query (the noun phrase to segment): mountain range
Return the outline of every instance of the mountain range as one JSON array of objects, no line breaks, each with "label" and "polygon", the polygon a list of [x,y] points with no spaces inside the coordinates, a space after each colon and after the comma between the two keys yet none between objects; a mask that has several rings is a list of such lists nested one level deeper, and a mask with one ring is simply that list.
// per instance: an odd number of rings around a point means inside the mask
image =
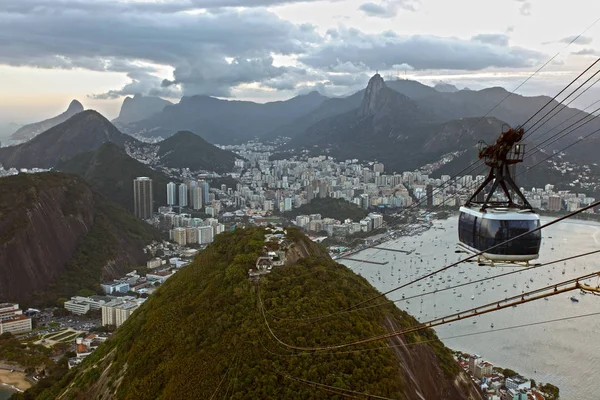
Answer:
[{"label": "mountain range", "polygon": [[[543,107],[548,106],[537,118],[543,117],[546,111],[552,109],[561,113],[543,119],[544,124],[527,138],[529,142],[540,142],[566,126],[589,114],[577,109],[561,105],[547,96],[528,97],[510,93],[499,86],[476,91],[466,89],[460,90],[453,85],[441,82],[432,87],[413,81],[400,79],[384,81],[379,75],[375,81],[384,83],[377,86],[376,92],[383,90],[384,101],[377,103],[382,109],[370,109],[369,119],[360,111],[370,87],[343,98],[327,98],[316,92],[283,101],[263,104],[224,100],[203,96],[183,97],[179,103],[168,106],[148,118],[125,126],[124,131],[149,136],[169,136],[180,130],[191,130],[212,143],[239,143],[258,136],[262,141],[272,141],[280,137],[293,138],[282,150],[309,150],[313,154],[327,154],[343,158],[376,159],[387,164],[394,170],[419,168],[424,163],[434,162],[442,153],[433,149],[437,145],[448,153],[467,150],[474,152],[473,145],[479,141],[491,142],[501,133],[503,124],[514,126],[522,124]],[[600,145],[600,138],[592,136],[586,145],[572,147],[569,151],[570,159],[591,163],[597,158],[593,149]],[[600,129],[600,122],[595,120],[578,129],[577,136],[583,136]],[[548,151],[559,149],[574,141],[572,135],[549,144]],[[536,119],[532,119],[525,127],[530,127]],[[439,132],[443,141],[436,141]],[[399,97],[392,93],[404,95]]]},{"label": "mountain range", "polygon": [[76,100],[72,100],[66,111],[55,117],[38,122],[25,125],[21,127],[11,135],[11,139],[17,141],[26,141],[51,128],[67,120],[76,114],[82,112],[84,109],[81,103]]},{"label": "mountain range", "polygon": [[[386,333],[419,324],[417,320],[387,300],[367,312],[349,313],[311,323],[281,320],[280,318],[329,314],[377,295],[377,291],[366,280],[330,258],[324,249],[293,228],[287,230],[285,242],[290,244],[285,255],[285,266],[276,268],[257,282],[250,281],[246,275],[264,249],[266,229],[252,227],[222,234],[188,266],[183,268],[167,281],[134,312],[112,337],[61,379],[54,379],[54,384],[38,385],[30,390],[27,398],[48,399],[199,399],[222,398],[266,399],[330,399],[341,398],[337,392],[342,391],[345,397],[361,398],[378,397],[412,400],[430,399],[467,400],[482,399],[471,380],[459,367],[452,354],[430,329],[339,352],[287,352],[271,335],[276,335],[284,342],[307,346],[331,345]],[[313,383],[335,387],[335,392],[317,387]],[[359,356],[351,350],[362,350]],[[356,392],[368,393],[357,397]]]},{"label": "mountain range", "polygon": [[0,271],[0,300],[19,301],[34,305],[53,305],[58,297],[68,297],[74,295],[82,288],[99,291],[99,281],[121,276],[147,259],[142,248],[152,240],[161,238],[160,234],[151,226],[128,213],[122,208],[108,201],[82,179],[74,175],[52,172],[34,174],[22,174],[0,178]]},{"label": "mountain range", "polygon": [[315,109],[327,98],[315,91],[305,95],[301,95],[286,101],[279,101],[262,104],[246,101],[233,101],[223,100],[207,96],[199,96],[183,97],[179,103],[167,106],[160,112],[155,114],[148,118],[122,127],[123,131],[130,134],[139,134],[152,137],[168,137],[179,131],[191,131],[201,136],[211,143],[227,144],[246,141],[253,138],[258,137],[279,127],[290,123],[297,118]]},{"label": "mountain range", "polygon": [[[233,152],[223,150],[207,142],[202,138],[189,132],[181,132],[161,142],[153,144],[143,143],[128,135],[122,133],[109,121],[95,110],[86,110],[57,125],[26,142],[18,145],[0,148],[0,164],[7,168],[49,168],[58,167],[85,176],[101,174],[105,171],[112,172],[115,179],[113,193],[118,190],[124,177],[130,177],[127,173],[123,174],[110,163],[138,172],[143,176],[153,175],[148,167],[134,160],[125,160],[130,157],[124,152],[126,147],[142,151],[154,152],[158,155],[153,167],[181,168],[188,167],[194,170],[203,170],[223,172],[232,170],[236,156]],[[106,143],[114,143],[96,154],[96,150]],[[106,196],[129,208],[121,201],[111,195]],[[161,193],[157,200],[163,197],[165,193]],[[116,147],[123,149],[118,153]],[[77,158],[69,162],[73,157]]]},{"label": "mountain range", "polygon": [[[383,162],[390,171],[412,170],[439,158],[444,154],[473,147],[480,140],[494,140],[501,128],[502,122],[493,118],[485,118],[476,129],[471,128],[475,119],[467,118],[445,122],[437,122],[441,119],[431,110],[386,85],[383,79],[378,74],[371,78],[367,88],[362,95],[361,106],[348,112],[320,120],[307,129],[303,134],[294,136],[285,147],[296,150],[303,149],[315,154],[324,152],[339,159],[349,159],[356,158],[367,161],[376,160]],[[436,90],[426,86],[424,90]],[[413,92],[420,87],[412,87]]]}]

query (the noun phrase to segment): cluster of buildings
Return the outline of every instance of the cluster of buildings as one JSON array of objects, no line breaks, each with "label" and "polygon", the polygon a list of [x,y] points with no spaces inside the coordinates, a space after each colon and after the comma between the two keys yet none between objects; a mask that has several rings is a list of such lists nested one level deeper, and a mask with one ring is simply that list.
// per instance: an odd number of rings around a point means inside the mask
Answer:
[{"label": "cluster of buildings", "polygon": [[37,168],[36,167],[32,168],[25,168],[17,169],[13,167],[8,169],[4,169],[2,165],[0,163],[0,178],[3,177],[11,176],[16,175],[20,173],[36,173],[45,172],[49,171],[49,169]]},{"label": "cluster of buildings", "polygon": [[484,360],[478,354],[473,354],[465,358],[459,358],[458,362],[465,371],[471,375],[477,385],[478,385],[486,400],[545,400],[544,394],[532,387],[532,382],[519,375],[506,377],[497,371],[491,363]]},{"label": "cluster of buildings", "polygon": [[182,208],[189,208],[195,210],[201,210],[205,205],[209,205],[214,198],[211,200],[209,183],[203,180],[186,179],[184,182],[178,185],[173,182],[169,182],[167,185],[167,206],[178,206]]},{"label": "cluster of buildings", "polygon": [[192,217],[190,213],[175,213],[169,205],[168,207],[159,207],[158,220],[158,225],[162,230],[169,231],[169,236],[170,240],[182,246],[194,244],[206,245],[212,243],[216,235],[225,231],[225,225],[221,223],[215,218],[207,218],[205,219]]},{"label": "cluster of buildings", "polygon": [[76,315],[83,315],[94,310],[100,311],[102,316],[102,325],[106,326],[110,325],[118,327],[146,300],[146,296],[152,293],[158,285],[163,283],[179,269],[189,264],[189,260],[184,260],[178,257],[172,257],[167,264],[160,258],[153,258],[146,263],[149,271],[143,278],[134,271],[127,273],[125,277],[100,284],[105,294],[86,297],[75,296],[64,303],[64,308]]},{"label": "cluster of buildings", "polygon": [[18,304],[12,303],[0,303],[0,335],[8,332],[14,334],[19,334],[29,332],[32,330],[32,320],[29,316],[24,315],[22,309],[20,309]]},{"label": "cluster of buildings", "polygon": [[255,280],[261,278],[259,277],[270,273],[274,267],[280,267],[285,265],[286,259],[286,252],[291,243],[286,239],[287,230],[267,227],[267,234],[265,234],[265,244],[263,253],[257,259],[253,268],[249,269],[248,274],[248,278],[251,280]]},{"label": "cluster of buildings", "polygon": [[382,215],[377,213],[370,213],[368,216],[357,222],[347,218],[344,222],[331,218],[322,218],[321,214],[301,215],[297,216],[295,222],[296,226],[308,232],[324,232],[331,237],[343,237],[362,232],[369,232],[381,228],[384,221]]},{"label": "cluster of buildings", "polygon": [[76,338],[75,345],[75,357],[70,358],[67,360],[68,364],[68,368],[70,369],[78,365],[88,356],[94,351],[104,342],[109,338],[105,335],[91,333],[84,337],[80,337]]},{"label": "cluster of buildings", "polygon": [[75,296],[64,303],[64,308],[76,315],[82,315],[86,314],[91,310],[100,310],[102,314],[102,326],[112,325],[118,327],[147,299],[143,298],[137,298],[134,296],[91,296],[89,297]]}]

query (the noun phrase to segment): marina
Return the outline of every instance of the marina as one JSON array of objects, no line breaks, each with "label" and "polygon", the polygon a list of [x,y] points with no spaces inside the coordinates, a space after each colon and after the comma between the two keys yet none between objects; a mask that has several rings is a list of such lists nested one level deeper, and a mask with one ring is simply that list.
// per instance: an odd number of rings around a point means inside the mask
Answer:
[{"label": "marina", "polygon": [[[514,369],[540,382],[549,382],[561,387],[561,399],[582,400],[595,400],[595,395],[584,388],[593,386],[600,378],[600,372],[595,367],[595,334],[600,328],[598,317],[585,318],[527,326],[523,325],[596,312],[600,312],[600,297],[582,295],[577,291],[578,302],[572,300],[573,292],[562,294],[441,326],[434,329],[449,348],[466,352],[483,353],[495,364]],[[493,267],[479,265],[475,262],[464,263],[387,295],[400,308],[406,310],[422,322],[434,319],[537,289],[596,271],[593,267],[594,255],[569,261],[529,268],[497,265]],[[418,249],[419,253],[404,255],[397,253],[395,261],[389,252],[378,249],[368,249],[357,254],[361,259],[390,263],[384,267],[343,259],[343,263],[366,278],[380,291],[384,292],[428,274],[446,265],[467,257],[465,253],[456,253],[457,216],[447,220],[434,222],[434,228],[417,236],[403,237],[386,243],[386,247],[403,250]],[[600,231],[600,224],[592,222],[569,220],[543,230],[540,258],[532,263],[545,263],[570,256],[599,249],[600,245],[595,239]],[[502,277],[493,276],[513,271],[517,273]],[[598,282],[584,282],[596,287]],[[549,221],[543,218],[542,223]]]}]

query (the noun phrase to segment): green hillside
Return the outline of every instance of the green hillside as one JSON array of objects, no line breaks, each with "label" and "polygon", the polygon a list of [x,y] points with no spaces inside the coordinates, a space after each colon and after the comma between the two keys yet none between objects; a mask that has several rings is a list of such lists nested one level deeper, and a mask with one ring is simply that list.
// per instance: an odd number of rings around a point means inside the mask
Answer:
[{"label": "green hillside", "polygon": [[158,153],[161,165],[172,168],[190,168],[190,170],[205,170],[219,172],[228,172],[233,170],[236,155],[229,151],[223,150],[209,143],[201,137],[189,131],[181,131],[159,143],[159,149]]},{"label": "green hillside", "polygon": [[119,206],[108,201],[79,177],[63,173],[48,172],[35,174],[21,174],[0,179],[0,270],[0,301],[16,301],[33,305],[54,305],[58,297],[70,297],[83,288],[99,291],[101,280],[119,277],[147,260],[143,247],[153,240],[162,238],[160,233]]},{"label": "green hillside", "polygon": [[361,352],[293,353],[276,343],[267,331],[261,310],[259,297],[263,299],[267,317],[273,329],[283,341],[304,346],[335,344],[384,333],[386,321],[398,327],[413,326],[417,321],[388,302],[384,306],[327,319],[312,324],[296,321],[283,321],[276,318],[308,316],[334,312],[373,296],[378,292],[365,280],[330,259],[319,247],[297,231],[291,230],[287,237],[293,242],[286,258],[290,265],[276,269],[257,283],[249,281],[246,275],[265,245],[263,229],[251,228],[222,234],[189,266],[184,268],[171,278],[117,331],[116,335],[58,383],[46,390],[34,389],[26,395],[40,399],[201,399],[220,398],[243,399],[324,399],[341,398],[289,378],[305,379],[336,387],[401,399],[418,399],[417,391],[429,398],[462,399],[469,397],[457,378],[459,370],[450,353],[430,330],[406,336],[407,346],[395,351],[386,347],[387,340],[352,349]]},{"label": "green hillside", "polygon": [[159,206],[166,205],[166,186],[169,181],[167,176],[128,156],[125,151],[113,143],[107,142],[94,151],[85,153],[60,163],[56,166],[57,170],[82,176],[88,183],[110,200],[122,206],[128,210],[133,212],[133,181],[136,177],[145,176],[153,179],[154,209],[156,211]]}]

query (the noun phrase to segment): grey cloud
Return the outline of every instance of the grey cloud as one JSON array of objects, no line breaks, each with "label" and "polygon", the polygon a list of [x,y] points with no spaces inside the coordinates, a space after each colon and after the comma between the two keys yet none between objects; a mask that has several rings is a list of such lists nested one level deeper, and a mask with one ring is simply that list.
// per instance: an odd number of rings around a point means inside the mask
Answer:
[{"label": "grey cloud", "polygon": [[600,51],[598,50],[593,49],[589,48],[585,48],[571,53],[571,54],[578,55],[583,55],[588,56],[586,55],[596,56],[600,56]]},{"label": "grey cloud", "polygon": [[[285,68],[273,66],[272,54],[290,55],[304,53],[307,47],[322,41],[314,26],[308,24],[296,25],[264,10],[239,10],[227,9],[217,14],[203,13],[194,14],[186,13],[163,14],[141,13],[136,15],[116,14],[112,16],[110,25],[91,12],[59,13],[55,14],[39,13],[20,15],[0,11],[0,64],[19,66],[27,65],[45,68],[80,68],[126,72],[147,72],[142,79],[132,79],[131,85],[114,92],[96,96],[115,96],[140,86],[161,91],[161,82],[152,77],[153,68],[140,66],[140,62],[173,66],[175,81],[185,94],[228,95],[231,87],[241,83],[251,83],[273,78],[286,72]],[[142,80],[152,81],[145,84]]]},{"label": "grey cloud", "polygon": [[593,39],[590,37],[579,35],[580,36],[574,35],[563,38],[558,41],[560,42],[568,44],[572,42],[575,44],[587,45],[592,43]]},{"label": "grey cloud", "polygon": [[157,13],[173,13],[200,9],[219,10],[223,8],[240,7],[248,8],[278,6],[288,4],[313,2],[321,0],[183,0],[126,2],[119,0],[2,0],[2,8],[4,12],[30,14],[28,13],[47,14],[68,13],[82,11],[103,14],[148,12]]},{"label": "grey cloud", "polygon": [[509,37],[504,34],[479,34],[472,37],[472,40],[499,46],[508,46],[509,42]]},{"label": "grey cloud", "polygon": [[389,18],[395,17],[400,9],[411,11],[417,11],[418,0],[382,0],[383,1],[379,4],[371,2],[364,3],[359,6],[359,10],[365,14],[372,17]]},{"label": "grey cloud", "polygon": [[516,0],[517,2],[521,4],[519,10],[522,15],[526,16],[530,16],[531,14],[531,12],[532,6],[530,2],[526,0]]},{"label": "grey cloud", "polygon": [[383,37],[379,35],[366,34],[350,29],[341,29],[338,38],[329,40],[313,52],[299,58],[303,62],[314,68],[325,68],[332,69],[339,65],[346,63],[362,63],[373,70],[378,69],[382,70],[387,69],[394,65],[405,63],[419,70],[437,69],[460,70],[478,70],[490,67],[510,68],[529,67],[537,64],[546,57],[541,53],[518,47],[499,46],[479,41],[416,35],[407,37]]},{"label": "grey cloud", "polygon": [[335,86],[353,87],[356,86],[364,87],[368,82],[371,76],[365,73],[360,74],[328,74],[328,82]]},{"label": "grey cloud", "polygon": [[386,17],[390,17],[395,16],[395,12],[392,16],[389,11],[386,7],[370,2],[363,4],[359,6],[359,10],[363,11],[366,15],[371,16]]},{"label": "grey cloud", "polygon": [[163,86],[161,84],[161,79],[145,72],[133,72],[127,74],[131,81],[120,89],[116,90],[110,90],[104,93],[87,95],[89,98],[98,99],[115,99],[123,96],[132,95],[139,93],[155,96],[168,97],[172,98],[181,97],[181,92],[178,87]]}]

